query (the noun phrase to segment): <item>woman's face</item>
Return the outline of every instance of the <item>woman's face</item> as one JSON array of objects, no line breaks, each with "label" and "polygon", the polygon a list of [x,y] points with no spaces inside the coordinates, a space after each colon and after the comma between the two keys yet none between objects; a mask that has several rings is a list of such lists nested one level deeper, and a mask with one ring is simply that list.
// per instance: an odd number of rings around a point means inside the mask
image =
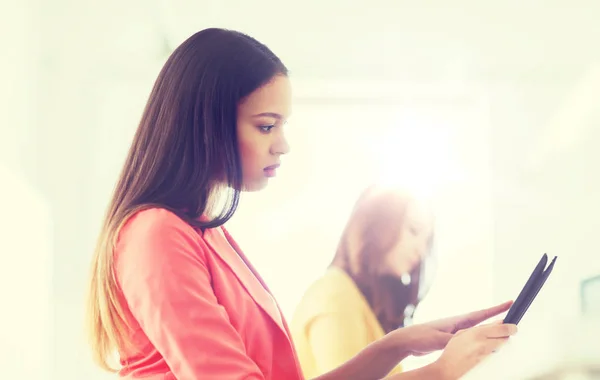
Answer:
[{"label": "woman's face", "polygon": [[413,201],[407,205],[406,211],[403,223],[396,243],[386,257],[383,264],[383,271],[398,277],[411,272],[422,260],[429,252],[431,239],[433,232],[433,217],[429,209],[423,204],[417,201]]},{"label": "woman's face", "polygon": [[276,171],[280,164],[280,156],[289,152],[289,147],[285,138],[283,128],[291,113],[291,87],[289,79],[285,76],[279,75],[246,97],[238,107],[237,129],[238,147],[241,157],[244,191],[255,191],[263,189],[268,184],[268,179],[276,175]]}]

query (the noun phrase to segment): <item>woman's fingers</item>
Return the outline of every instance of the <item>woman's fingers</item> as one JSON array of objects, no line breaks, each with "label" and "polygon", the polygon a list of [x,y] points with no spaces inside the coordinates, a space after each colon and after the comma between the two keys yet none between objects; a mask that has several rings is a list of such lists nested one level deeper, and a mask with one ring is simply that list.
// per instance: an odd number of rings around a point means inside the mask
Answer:
[{"label": "woman's fingers", "polygon": [[517,333],[518,330],[516,325],[512,324],[499,324],[495,323],[493,324],[485,325],[479,327],[484,334],[486,338],[507,338]]},{"label": "woman's fingers", "polygon": [[488,324],[466,329],[460,330],[453,335],[456,336],[472,330],[479,331],[479,335],[483,338],[500,338],[509,337],[516,334],[518,330],[516,325],[512,324],[505,324],[500,321]]},{"label": "woman's fingers", "polygon": [[504,312],[508,310],[512,305],[514,301],[508,301],[490,308],[484,309],[478,311],[472,312],[463,316],[458,322],[456,327],[458,329],[456,330],[469,328],[475,326],[480,323],[486,320]]},{"label": "woman's fingers", "polygon": [[427,323],[427,325],[441,331],[449,333],[455,333],[461,330],[467,329],[477,325],[486,320],[504,312],[510,308],[513,302],[509,301],[490,308],[485,309],[458,316],[442,319]]},{"label": "woman's fingers", "polygon": [[482,360],[500,348],[510,337],[516,333],[517,329],[516,325],[506,324],[492,323],[462,330],[454,334],[454,338],[449,342],[437,363],[440,367],[445,369],[449,378],[459,378],[474,367]]}]

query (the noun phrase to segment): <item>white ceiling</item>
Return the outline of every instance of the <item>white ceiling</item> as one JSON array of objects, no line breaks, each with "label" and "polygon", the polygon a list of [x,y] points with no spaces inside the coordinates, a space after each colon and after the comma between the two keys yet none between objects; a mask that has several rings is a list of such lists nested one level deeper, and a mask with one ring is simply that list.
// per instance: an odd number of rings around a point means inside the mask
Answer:
[{"label": "white ceiling", "polygon": [[[107,81],[118,81],[149,86],[171,49],[195,31],[212,26],[241,30],[268,44],[282,58],[293,74],[296,97],[317,99],[321,104],[328,98],[347,98],[359,94],[364,98],[414,97],[430,87],[439,93],[443,85],[456,92],[456,83],[464,83],[468,94],[470,85],[484,86],[489,95],[499,145],[513,147],[502,162],[511,167],[521,166],[525,159],[544,162],[555,139],[540,141],[539,148],[534,141],[543,134],[562,137],[566,128],[583,139],[586,126],[552,122],[554,111],[561,110],[559,121],[571,118],[572,113],[590,113],[569,106],[568,99],[581,97],[579,83],[588,81],[585,76],[600,59],[600,3],[596,0],[576,0],[567,4],[566,0],[526,1],[507,0],[502,2],[455,0],[451,6],[441,0],[432,0],[416,3],[400,0],[343,1],[339,0],[292,2],[265,0],[246,2],[239,0],[128,0],[106,0],[101,3],[39,0],[41,8],[36,12],[43,35],[40,45],[42,61],[47,67],[46,78],[59,78],[58,72],[87,90]],[[409,88],[411,82],[417,89]]]},{"label": "white ceiling", "polygon": [[[156,17],[167,46],[174,47],[195,31],[211,26],[226,27],[243,31],[268,44],[284,61],[295,77],[325,83],[345,82],[349,94],[377,94],[381,98],[410,83],[430,83],[439,90],[440,83],[454,82],[495,83],[491,86],[514,86],[503,96],[492,99],[496,114],[516,115],[510,104],[511,91],[520,98],[516,101],[525,114],[535,114],[539,121],[528,120],[523,126],[508,118],[503,126],[505,135],[519,136],[523,143],[522,154],[508,153],[517,167],[527,158],[532,166],[537,166],[558,151],[554,145],[560,139],[562,149],[572,148],[578,144],[573,138],[564,138],[565,134],[585,138],[585,126],[574,113],[587,116],[595,107],[591,98],[575,107],[567,100],[590,96],[593,90],[581,92],[577,83],[588,82],[584,87],[597,86],[597,80],[590,80],[590,70],[600,62],[600,2],[596,0],[523,0],[487,1],[457,0],[453,1],[435,0],[416,2],[400,0],[359,0],[293,1],[258,0],[251,2],[236,0],[156,0],[158,5]],[[330,94],[329,89],[318,90],[309,85],[309,94]],[[556,110],[561,113],[560,122],[553,122]],[[532,135],[526,139],[523,129]],[[361,86],[360,80],[371,84]],[[336,94],[344,93],[340,86]],[[504,163],[512,162],[507,156]],[[488,89],[498,93],[498,88]]]},{"label": "white ceiling", "polygon": [[266,43],[278,53],[295,74],[304,77],[416,78],[441,79],[448,77],[503,78],[510,76],[524,76],[549,78],[577,73],[594,60],[600,60],[600,3],[594,0],[564,1],[453,1],[451,5],[442,0],[419,2],[392,0],[346,1],[340,0],[290,2],[270,0],[243,1],[239,0],[158,0],[156,17],[172,47],[195,31],[210,26],[220,26],[244,31]]}]

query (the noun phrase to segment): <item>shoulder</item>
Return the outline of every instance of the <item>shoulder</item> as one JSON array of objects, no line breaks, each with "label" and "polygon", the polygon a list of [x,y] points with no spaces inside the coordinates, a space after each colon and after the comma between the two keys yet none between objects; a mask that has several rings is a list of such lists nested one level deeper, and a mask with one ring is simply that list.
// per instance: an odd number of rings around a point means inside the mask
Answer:
[{"label": "shoulder", "polygon": [[174,213],[163,208],[148,208],[133,214],[123,225],[119,232],[115,252],[119,262],[133,260],[137,262],[151,262],[157,265],[164,260],[169,260],[175,255],[192,256],[198,258],[205,251],[201,233]]},{"label": "shoulder", "polygon": [[303,310],[313,318],[319,314],[357,312],[361,307],[361,296],[352,279],[339,269],[335,268],[330,268],[318,279],[311,284],[303,296],[298,308]]},{"label": "shoulder", "polygon": [[146,237],[162,237],[174,233],[195,233],[195,229],[174,213],[168,210],[161,208],[149,208],[137,212],[127,219],[119,233],[119,240],[124,240],[134,238],[141,236]]},{"label": "shoulder", "polygon": [[119,232],[117,245],[120,247],[127,246],[132,243],[137,244],[159,246],[166,244],[172,244],[176,241],[180,242],[184,241],[189,244],[197,242],[202,239],[202,234],[189,224],[174,213],[168,210],[161,208],[149,208],[137,212],[127,219]]}]

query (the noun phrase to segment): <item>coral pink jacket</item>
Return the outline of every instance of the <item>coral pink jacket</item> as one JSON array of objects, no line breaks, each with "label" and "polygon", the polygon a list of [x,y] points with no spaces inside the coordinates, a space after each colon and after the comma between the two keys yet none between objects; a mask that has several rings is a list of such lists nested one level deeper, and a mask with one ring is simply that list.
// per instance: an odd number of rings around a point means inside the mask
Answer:
[{"label": "coral pink jacket", "polygon": [[130,336],[134,346],[120,349],[122,369],[119,376],[126,379],[167,380],[228,379],[299,380],[303,377],[287,325],[278,306],[265,284],[224,228],[209,229],[203,233],[194,229],[174,214],[164,209],[154,208],[139,212],[128,221],[120,232],[115,254],[115,271],[132,329]]}]

